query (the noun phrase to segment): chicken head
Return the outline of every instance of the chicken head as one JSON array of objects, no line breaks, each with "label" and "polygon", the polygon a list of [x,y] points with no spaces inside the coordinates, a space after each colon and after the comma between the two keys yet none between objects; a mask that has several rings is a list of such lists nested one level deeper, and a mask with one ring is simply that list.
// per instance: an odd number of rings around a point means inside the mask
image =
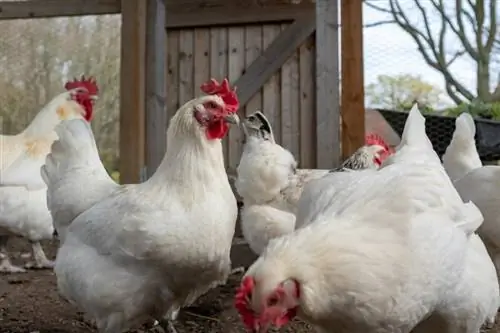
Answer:
[{"label": "chicken head", "polygon": [[196,100],[194,107],[194,117],[199,124],[205,129],[206,135],[209,140],[214,139],[222,139],[226,134],[229,128],[227,123],[239,123],[239,119],[236,113],[239,104],[235,90],[231,90],[227,78],[220,85],[216,80],[212,79],[201,86],[201,90],[208,95]]},{"label": "chicken head", "polygon": [[98,87],[96,82],[94,78],[90,77],[87,80],[83,75],[79,80],[75,78],[73,81],[70,81],[65,84],[65,89],[72,92],[71,96],[72,100],[79,104],[83,108],[84,112],[83,116],[86,121],[91,121],[93,117],[93,112],[94,102],[97,98],[98,94]]},{"label": "chicken head", "polygon": [[261,111],[255,111],[255,112],[247,116],[242,123],[242,127],[245,137],[251,136],[255,136],[275,143],[273,132],[271,125],[269,121]]},{"label": "chicken head", "polygon": [[394,153],[394,149],[388,145],[382,137],[376,134],[369,134],[365,136],[365,141],[366,153],[373,155],[373,162],[380,166],[384,160]]},{"label": "chicken head", "polygon": [[264,284],[258,284],[253,276],[246,276],[237,291],[235,298],[235,305],[245,325],[250,332],[257,333],[265,333],[273,325],[278,328],[286,324],[296,316],[299,304],[300,292],[300,285],[296,280],[290,279],[278,283],[275,287],[270,289]]}]

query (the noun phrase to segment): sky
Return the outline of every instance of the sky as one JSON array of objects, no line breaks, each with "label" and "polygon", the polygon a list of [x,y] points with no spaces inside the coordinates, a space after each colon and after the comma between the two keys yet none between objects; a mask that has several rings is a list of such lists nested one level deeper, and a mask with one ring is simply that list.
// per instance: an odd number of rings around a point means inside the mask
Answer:
[{"label": "sky", "polygon": [[[404,30],[393,24],[388,24],[364,29],[364,70],[365,84],[367,85],[376,81],[377,76],[382,74],[391,76],[401,74],[407,74],[420,75],[423,80],[436,86],[444,90],[444,81],[443,76],[426,64],[418,50],[416,44],[410,36]],[[476,85],[474,64],[466,59],[461,60],[457,60],[452,66],[453,71],[460,82],[473,91]],[[364,4],[363,11],[364,24],[388,20],[390,19],[390,14],[382,13]],[[451,100],[443,93],[443,102],[452,104]],[[377,5],[385,6],[386,0],[378,0]],[[401,3],[409,4],[412,2],[403,0]]]}]

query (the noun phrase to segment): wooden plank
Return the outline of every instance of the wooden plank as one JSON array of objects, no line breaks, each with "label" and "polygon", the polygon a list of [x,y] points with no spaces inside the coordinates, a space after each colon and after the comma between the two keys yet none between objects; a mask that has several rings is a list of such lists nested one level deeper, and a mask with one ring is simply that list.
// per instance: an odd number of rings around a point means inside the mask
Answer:
[{"label": "wooden plank", "polygon": [[210,48],[210,30],[207,28],[194,29],[194,87],[195,91],[199,91],[199,87],[210,78],[210,60],[209,56]]},{"label": "wooden plank", "polygon": [[314,15],[305,14],[299,19],[298,19],[279,35],[268,48],[264,51],[262,55],[253,62],[246,71],[244,75],[234,84],[238,87],[237,91],[241,106],[245,105],[248,101],[262,86],[283,64],[296,50],[299,46],[315,29],[315,19]]},{"label": "wooden plank", "polygon": [[[242,74],[245,68],[244,35],[245,31],[243,27],[235,27],[233,28],[229,28],[228,40],[229,46],[228,70],[229,82],[234,85],[234,83]],[[229,147],[228,154],[229,169],[236,169],[237,165],[238,165],[241,153],[241,142],[242,136],[239,130],[234,128],[229,131],[228,140]],[[241,103],[240,99],[240,117],[244,116],[242,110],[245,103]]]},{"label": "wooden plank", "polygon": [[274,1],[254,1],[242,0],[238,1],[230,0],[217,0],[213,1],[201,0],[196,0],[192,1],[167,1],[167,27],[170,28],[176,28],[218,26],[253,24],[262,24],[275,22],[292,21],[307,12],[314,13],[314,4],[308,1],[304,1],[299,4],[291,4],[286,2]]},{"label": "wooden plank", "polygon": [[316,110],[317,114],[316,119],[317,165],[318,168],[331,168],[337,166],[340,162],[340,144],[339,146],[340,132],[339,82],[338,45],[338,8],[337,1],[325,0],[316,0]]},{"label": "wooden plank", "polygon": [[[262,26],[249,26],[245,28],[245,67],[248,68],[253,62],[257,58],[261,55],[262,51],[262,32],[263,34]],[[259,90],[247,103],[245,110],[246,115],[262,109],[262,95]]]},{"label": "wooden plank", "polygon": [[[296,49],[284,65],[282,69],[282,80],[281,82],[283,91],[282,94],[282,122],[286,117],[288,120],[287,124],[288,134],[288,142],[287,147],[297,160],[299,161],[300,150],[299,139],[300,134],[299,121],[300,116],[299,113],[299,93],[298,52]],[[283,23],[282,29],[283,31],[289,26]],[[283,139],[285,139],[285,125],[283,128]],[[286,67],[286,76],[283,71]],[[287,110],[283,107],[287,104]]]},{"label": "wooden plank", "polygon": [[[289,57],[281,67],[281,80],[280,84],[281,94],[281,110],[280,108],[281,116],[281,144],[284,148],[288,150],[293,154],[296,159],[297,157],[292,150],[293,142],[293,135],[292,120],[291,103],[292,101],[290,97],[291,91],[291,69],[290,62],[292,61]],[[281,30],[285,31],[288,25],[281,25]]]},{"label": "wooden plank", "polygon": [[315,60],[314,39],[312,36],[299,48],[300,76],[300,163],[303,168],[316,168],[316,140],[315,111],[316,109],[314,77],[315,79]]},{"label": "wooden plank", "polygon": [[44,18],[64,16],[94,15],[109,14],[116,14],[121,12],[121,0],[67,0],[63,1],[59,0],[28,0],[24,1],[0,2],[0,20],[13,19]]},{"label": "wooden plank", "polygon": [[145,50],[146,18],[147,14],[146,3],[133,0],[122,0],[121,53],[120,100],[120,179],[121,183],[140,183],[142,170],[145,162],[144,150],[145,146],[145,65]]},{"label": "wooden plank", "polygon": [[[279,71],[271,77],[263,86],[263,111],[264,113],[271,123],[273,130],[275,139],[278,143],[282,143],[281,134],[281,81],[281,73]],[[269,47],[269,46],[281,32],[281,25],[267,25],[263,27],[263,48],[265,49]]]},{"label": "wooden plank", "polygon": [[342,80],[341,106],[342,126],[342,154],[345,159],[352,154],[360,147],[364,144],[365,130],[364,86],[363,69],[363,39],[362,0],[342,0],[341,14],[342,30],[341,28]]},{"label": "wooden plank", "polygon": [[[172,118],[180,106],[179,103],[179,39],[180,31],[167,31],[168,46],[167,67],[167,80],[168,84],[166,85],[167,95],[167,116],[168,122]],[[168,147],[168,140],[167,145]]]},{"label": "wooden plank", "polygon": [[[228,28],[210,28],[210,76],[219,80],[228,77]],[[229,150],[228,135],[222,141],[223,147],[224,161],[227,170],[229,163]]]},{"label": "wooden plank", "polygon": [[[263,2],[224,0],[193,0],[189,1],[167,0],[166,5],[167,15],[166,28],[186,28],[246,24],[252,23],[261,24],[273,22],[292,21],[303,13],[309,11],[314,11],[314,4],[308,1],[304,1],[299,4],[291,4],[284,1],[267,1]],[[0,20],[11,19],[44,18],[64,16],[97,15],[108,14],[119,14],[121,10],[121,0],[28,0],[26,1],[0,2]]]},{"label": "wooden plank", "polygon": [[181,106],[190,100],[194,98],[194,61],[193,57],[194,49],[194,34],[193,30],[182,30],[179,35],[179,101]]},{"label": "wooden plank", "polygon": [[163,0],[147,0],[147,16],[146,41],[146,149],[146,168],[147,178],[151,177],[163,159],[166,149],[166,134],[168,123],[166,108],[166,89],[165,84],[166,74],[165,67],[167,47],[165,24],[165,8]]}]

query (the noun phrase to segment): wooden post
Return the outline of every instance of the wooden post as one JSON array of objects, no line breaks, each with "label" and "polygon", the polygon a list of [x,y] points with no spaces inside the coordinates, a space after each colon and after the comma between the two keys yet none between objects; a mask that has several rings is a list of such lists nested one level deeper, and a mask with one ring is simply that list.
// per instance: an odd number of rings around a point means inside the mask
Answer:
[{"label": "wooden post", "polygon": [[166,76],[166,55],[165,4],[163,0],[147,0],[146,57],[146,145],[146,175],[148,178],[154,173],[161,162],[164,156],[166,148],[166,132],[168,124],[166,105],[166,88],[165,84]]},{"label": "wooden post", "polygon": [[342,119],[342,154],[344,158],[348,157],[364,144],[365,126],[364,91],[363,66],[363,49],[362,0],[341,0],[341,15],[342,35],[341,39],[342,75],[341,111]]},{"label": "wooden post", "polygon": [[317,153],[317,168],[331,168],[340,164],[340,118],[339,95],[339,72],[338,53],[339,49],[338,36],[338,0],[316,0],[316,101],[317,108],[316,131]]},{"label": "wooden post", "polygon": [[145,158],[144,154],[145,142],[145,62],[145,58],[147,3],[143,1],[131,0],[121,0],[122,19],[121,36],[121,68],[120,91],[120,183],[137,183],[141,181]]}]

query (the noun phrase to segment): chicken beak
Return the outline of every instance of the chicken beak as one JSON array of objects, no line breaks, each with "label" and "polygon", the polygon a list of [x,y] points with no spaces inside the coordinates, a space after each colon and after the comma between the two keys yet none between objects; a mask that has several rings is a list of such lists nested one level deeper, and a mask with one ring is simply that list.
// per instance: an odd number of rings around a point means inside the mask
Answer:
[{"label": "chicken beak", "polygon": [[229,123],[238,125],[240,124],[240,120],[238,115],[235,112],[224,117],[224,120]]}]

